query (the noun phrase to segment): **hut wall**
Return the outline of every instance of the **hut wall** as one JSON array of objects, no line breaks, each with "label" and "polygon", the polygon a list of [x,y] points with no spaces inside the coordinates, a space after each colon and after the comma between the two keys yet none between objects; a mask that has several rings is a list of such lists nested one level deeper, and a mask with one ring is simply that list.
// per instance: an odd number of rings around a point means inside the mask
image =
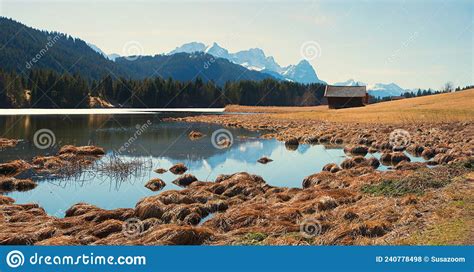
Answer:
[{"label": "hut wall", "polygon": [[329,108],[334,109],[344,108],[355,107],[359,107],[364,106],[364,103],[365,97],[327,97],[328,101],[328,104]]}]

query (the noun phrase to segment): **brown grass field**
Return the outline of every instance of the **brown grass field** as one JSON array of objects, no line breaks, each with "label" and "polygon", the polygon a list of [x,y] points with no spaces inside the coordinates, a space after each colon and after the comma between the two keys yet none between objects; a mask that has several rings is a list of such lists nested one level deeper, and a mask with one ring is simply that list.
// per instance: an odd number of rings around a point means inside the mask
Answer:
[{"label": "brown grass field", "polygon": [[233,105],[226,107],[226,112],[253,112],[272,113],[269,117],[278,119],[311,120],[321,120],[339,122],[389,123],[422,122],[428,122],[433,123],[455,121],[470,121],[474,120],[474,89],[470,89],[464,91],[427,96],[386,102],[379,103],[357,108],[330,110],[326,105],[310,107],[287,107],[237,106]]}]

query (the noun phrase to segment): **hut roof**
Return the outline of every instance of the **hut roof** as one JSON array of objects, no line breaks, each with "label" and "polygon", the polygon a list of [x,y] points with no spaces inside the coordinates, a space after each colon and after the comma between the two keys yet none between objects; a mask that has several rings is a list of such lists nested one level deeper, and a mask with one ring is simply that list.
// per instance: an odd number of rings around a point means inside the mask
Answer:
[{"label": "hut roof", "polygon": [[326,87],[324,96],[327,97],[365,97],[366,95],[366,86],[337,86],[327,85]]}]

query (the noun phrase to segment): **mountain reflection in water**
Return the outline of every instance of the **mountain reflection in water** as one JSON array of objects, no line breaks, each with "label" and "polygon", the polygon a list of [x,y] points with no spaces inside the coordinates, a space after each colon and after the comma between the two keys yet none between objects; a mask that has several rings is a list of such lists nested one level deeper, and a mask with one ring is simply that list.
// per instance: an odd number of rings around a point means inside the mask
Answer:
[{"label": "mountain reflection in water", "polygon": [[[333,147],[301,145],[294,151],[288,150],[283,143],[273,139],[258,139],[259,132],[253,132],[242,129],[227,128],[232,134],[234,142],[229,148],[221,149],[215,148],[211,141],[211,134],[222,126],[206,124],[167,122],[161,119],[170,115],[151,114],[147,115],[87,115],[65,116],[0,116],[0,128],[3,133],[2,137],[24,139],[16,147],[0,151],[0,163],[20,158],[30,160],[35,156],[56,154],[60,147],[67,144],[80,145],[95,145],[105,148],[108,154],[97,163],[102,163],[114,155],[124,162],[143,161],[146,165],[123,180],[91,169],[69,178],[42,178],[38,180],[38,186],[32,191],[8,193],[19,203],[38,203],[51,215],[62,217],[67,209],[76,203],[85,202],[107,209],[133,207],[141,198],[160,193],[149,190],[143,186],[149,179],[159,177],[168,184],[161,191],[182,189],[171,182],[178,176],[168,172],[159,175],[152,170],[159,168],[168,169],[176,163],[184,163],[188,168],[187,173],[193,174],[200,180],[213,181],[220,174],[230,174],[243,171],[262,176],[271,185],[285,187],[300,187],[304,177],[320,171],[325,164],[333,162],[340,164],[346,157],[341,147]],[[32,139],[35,132],[43,127],[53,131],[56,139],[56,145],[43,151],[35,147]],[[193,130],[199,131],[207,136],[197,140],[190,140],[187,135]],[[263,156],[270,157],[274,161],[264,165],[256,161]],[[380,157],[380,154],[370,154],[366,156]],[[411,157],[413,162],[423,160]],[[387,169],[382,165],[381,170]]]}]

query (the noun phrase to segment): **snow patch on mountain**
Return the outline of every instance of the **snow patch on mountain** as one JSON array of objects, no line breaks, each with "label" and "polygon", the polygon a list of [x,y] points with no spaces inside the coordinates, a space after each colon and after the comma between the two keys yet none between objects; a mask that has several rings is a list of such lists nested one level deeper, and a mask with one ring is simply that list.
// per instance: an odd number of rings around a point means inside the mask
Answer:
[{"label": "snow patch on mountain", "polygon": [[355,79],[350,79],[346,81],[334,83],[333,85],[338,86],[367,86],[367,90],[369,94],[375,97],[381,97],[402,96],[406,92],[412,92],[412,90],[404,89],[398,85],[394,83],[383,83],[367,84],[363,82],[354,80]]},{"label": "snow patch on mountain", "polygon": [[115,61],[116,59],[121,57],[121,55],[114,53],[107,55],[108,59],[111,59],[109,60]]},{"label": "snow patch on mountain", "polygon": [[104,57],[108,59],[109,59],[107,54],[100,49],[100,48],[95,45],[91,43],[86,43],[88,46],[96,52],[100,54]]},{"label": "snow patch on mountain", "polygon": [[403,95],[404,93],[408,91],[408,90],[402,88],[396,84],[394,83],[390,83],[386,84],[382,83],[377,83],[372,85],[368,85],[367,88],[369,92],[372,96],[378,97],[399,96]]},{"label": "snow patch on mountain", "polygon": [[169,53],[169,55],[179,53],[186,53],[203,52],[208,47],[204,44],[199,42],[192,42],[184,44],[181,46],[177,47]]},{"label": "snow patch on mountain", "polygon": [[279,64],[275,61],[273,57],[269,56],[267,57],[262,49],[256,48],[245,50],[237,52],[231,56],[231,60],[236,63],[238,63],[244,66],[253,67],[257,68],[261,70],[270,70],[276,72],[280,74],[282,73],[282,69]]},{"label": "snow patch on mountain", "polygon": [[354,80],[355,79],[349,79],[349,80],[342,82],[338,82],[331,85],[338,86],[367,86],[367,84],[363,82]]},{"label": "snow patch on mountain", "polygon": [[231,57],[227,49],[220,47],[215,41],[212,46],[208,47],[205,51],[205,53],[212,55],[216,57],[228,59],[230,60]]},{"label": "snow patch on mountain", "polygon": [[311,83],[321,83],[325,84],[327,83],[323,81],[318,78],[313,68],[309,62],[305,60],[301,60],[297,65],[291,65],[285,68],[283,72],[282,73],[283,76],[287,78],[297,82],[306,84]]},{"label": "snow patch on mountain", "polygon": [[100,54],[107,59],[112,60],[110,61],[115,61],[115,59],[121,57],[120,55],[115,53],[109,54],[107,54],[100,49],[100,48],[95,45],[90,43],[86,43],[89,47],[95,51]]},{"label": "snow patch on mountain", "polygon": [[174,54],[180,52],[190,53],[199,52],[204,52],[216,57],[228,59],[230,61],[252,70],[260,71],[268,74],[278,79],[298,82],[303,83],[321,83],[326,84],[324,81],[320,80],[311,64],[305,60],[300,61],[297,65],[290,65],[286,67],[281,67],[272,56],[267,56],[263,50],[259,48],[253,48],[246,50],[239,51],[235,53],[231,53],[226,49],[214,42],[211,46],[206,46],[205,44],[198,42],[192,42],[180,46],[167,54]]}]

